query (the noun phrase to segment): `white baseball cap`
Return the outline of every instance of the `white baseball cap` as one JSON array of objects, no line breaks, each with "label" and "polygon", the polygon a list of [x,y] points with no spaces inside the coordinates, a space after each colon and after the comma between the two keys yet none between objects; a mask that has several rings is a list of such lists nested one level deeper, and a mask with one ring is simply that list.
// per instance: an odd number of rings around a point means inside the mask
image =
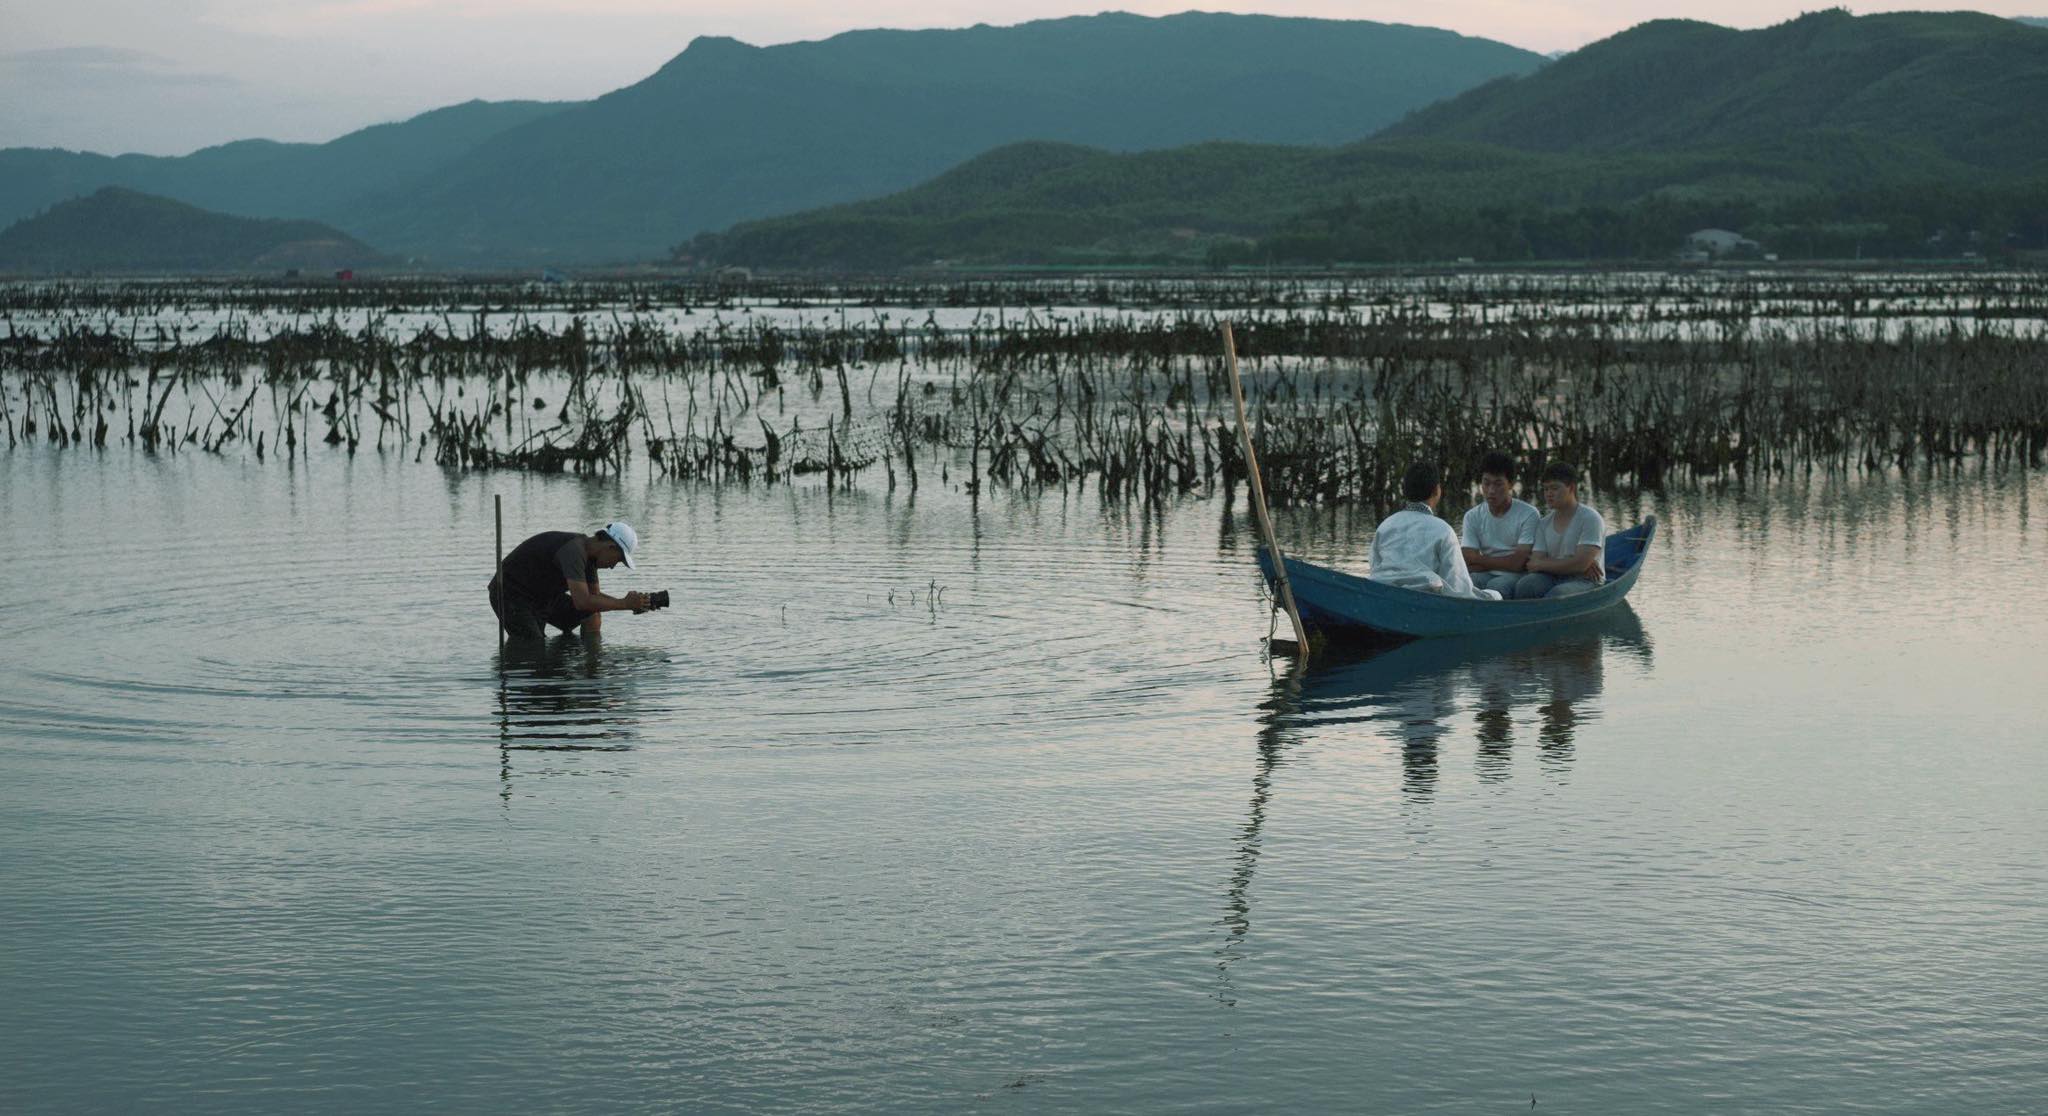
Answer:
[{"label": "white baseball cap", "polygon": [[623,563],[629,570],[635,568],[632,555],[637,545],[637,533],[631,525],[622,521],[615,521],[606,525],[602,530],[622,549]]}]

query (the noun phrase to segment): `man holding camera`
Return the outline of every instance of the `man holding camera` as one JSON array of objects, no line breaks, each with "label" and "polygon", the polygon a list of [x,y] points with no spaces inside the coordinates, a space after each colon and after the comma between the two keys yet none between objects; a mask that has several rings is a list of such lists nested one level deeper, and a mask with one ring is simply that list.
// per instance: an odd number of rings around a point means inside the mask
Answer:
[{"label": "man holding camera", "polygon": [[599,630],[603,611],[643,612],[654,606],[648,594],[633,591],[620,598],[599,593],[598,571],[620,565],[633,569],[632,554],[637,545],[637,534],[627,522],[613,522],[589,536],[574,532],[544,532],[526,539],[504,557],[499,574],[489,582],[490,602],[508,638],[541,640],[548,624],[569,632],[580,626],[588,633]]}]

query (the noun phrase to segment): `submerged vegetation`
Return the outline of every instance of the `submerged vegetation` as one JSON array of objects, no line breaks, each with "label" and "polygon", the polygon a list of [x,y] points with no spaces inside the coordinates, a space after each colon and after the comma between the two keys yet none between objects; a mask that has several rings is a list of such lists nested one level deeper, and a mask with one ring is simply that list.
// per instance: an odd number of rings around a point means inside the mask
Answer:
[{"label": "submerged vegetation", "polygon": [[356,287],[183,284],[26,285],[0,289],[0,427],[10,448],[36,444],[307,459],[316,448],[401,455],[446,466],[612,474],[641,466],[657,477],[766,484],[815,475],[833,485],[1098,486],[1105,494],[1147,498],[1232,483],[1242,472],[1217,333],[1230,320],[1243,353],[1255,441],[1276,500],[1386,502],[1410,459],[1436,457],[1462,485],[1485,450],[1510,449],[1533,471],[1552,458],[1579,462],[1604,486],[1809,469],[1860,470],[1965,458],[2038,465],[2048,450],[2048,279],[2038,275],[1713,274],[1252,280],[760,286],[395,284]]}]

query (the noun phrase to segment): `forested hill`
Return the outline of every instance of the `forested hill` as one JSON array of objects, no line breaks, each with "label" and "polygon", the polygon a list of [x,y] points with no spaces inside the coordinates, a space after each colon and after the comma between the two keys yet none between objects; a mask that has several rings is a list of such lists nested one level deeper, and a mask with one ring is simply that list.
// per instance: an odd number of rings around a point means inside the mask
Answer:
[{"label": "forested hill", "polygon": [[1126,260],[1317,262],[1475,259],[1670,258],[1690,231],[1712,226],[1738,230],[1783,256],[1991,254],[2048,242],[2048,33],[2008,20],[1966,13],[1855,17],[1828,11],[1756,32],[1660,21],[1594,44],[1526,77],[1498,81],[1413,116],[1372,140],[1338,149],[1210,144],[1142,155],[1035,145],[996,152],[900,195],[744,225],[679,246],[679,255],[709,262],[828,267],[901,266],[941,259],[967,263],[1096,263]]},{"label": "forested hill", "polygon": [[206,211],[182,203],[109,186],[85,198],[66,202],[0,231],[0,272],[39,274],[93,272],[244,272],[363,267],[383,260],[373,249],[329,226],[312,221],[239,218]]},{"label": "forested hill", "polygon": [[1360,22],[1191,13],[1161,18],[1114,14],[955,30],[866,31],[764,48],[725,39],[701,38],[649,79],[555,116],[503,134],[464,158],[428,187],[377,198],[338,214],[344,225],[379,242],[457,262],[516,253],[547,259],[645,257],[688,235],[744,219],[874,196],[909,186],[1001,144],[1052,139],[1127,151],[1218,139],[1330,144],[1359,140],[1416,108],[1505,74],[1530,72],[1544,61],[1530,51],[1438,30]]},{"label": "forested hill", "polygon": [[356,198],[390,191],[435,175],[491,136],[562,110],[558,103],[474,101],[424,113],[407,120],[365,128],[323,144],[245,140],[204,149],[185,156],[104,155],[60,150],[19,148],[0,150],[0,228],[61,202],[110,186],[119,186],[234,215],[253,217],[329,216]]},{"label": "forested hill", "polygon": [[1420,111],[1385,132],[1387,138],[1454,140],[1554,152],[1659,151],[1781,146],[1817,132],[1850,133],[1938,153],[1974,166],[2021,172],[2048,167],[2048,36],[2004,18],[1972,13],[1898,13],[1858,17],[1833,9],[1759,31],[1738,31],[1699,22],[1655,20],[1586,48],[1528,76],[1503,79]]}]

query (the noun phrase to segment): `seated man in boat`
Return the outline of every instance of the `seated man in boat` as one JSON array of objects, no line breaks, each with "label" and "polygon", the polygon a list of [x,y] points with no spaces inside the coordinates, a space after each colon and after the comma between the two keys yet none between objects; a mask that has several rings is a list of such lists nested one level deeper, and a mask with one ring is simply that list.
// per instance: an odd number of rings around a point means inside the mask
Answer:
[{"label": "seated man in boat", "polygon": [[1500,600],[1500,593],[1474,587],[1454,529],[1434,512],[1443,497],[1439,471],[1434,465],[1418,463],[1410,467],[1403,479],[1403,495],[1410,503],[1380,523],[1371,545],[1369,579],[1395,586],[1470,598]]},{"label": "seated man in boat", "polygon": [[1534,506],[1513,496],[1514,462],[1507,454],[1496,452],[1487,454],[1480,467],[1483,502],[1469,509],[1463,518],[1462,553],[1475,585],[1511,598],[1536,541],[1537,523],[1543,516]]},{"label": "seated man in boat", "polygon": [[1598,511],[1577,501],[1578,473],[1571,465],[1554,461],[1542,472],[1542,492],[1550,513],[1539,519],[1535,547],[1527,561],[1527,570],[1516,583],[1514,596],[1517,600],[1567,596],[1594,590],[1604,579],[1605,524]]},{"label": "seated man in boat", "polygon": [[603,611],[647,611],[648,595],[632,591],[621,597],[608,596],[598,591],[598,571],[623,564],[632,570],[632,553],[637,545],[637,533],[625,522],[614,522],[589,535],[573,532],[544,532],[526,539],[503,558],[501,572],[488,583],[490,603],[508,638],[537,640],[544,637],[548,624],[567,632],[581,626],[586,633],[599,630]]}]

